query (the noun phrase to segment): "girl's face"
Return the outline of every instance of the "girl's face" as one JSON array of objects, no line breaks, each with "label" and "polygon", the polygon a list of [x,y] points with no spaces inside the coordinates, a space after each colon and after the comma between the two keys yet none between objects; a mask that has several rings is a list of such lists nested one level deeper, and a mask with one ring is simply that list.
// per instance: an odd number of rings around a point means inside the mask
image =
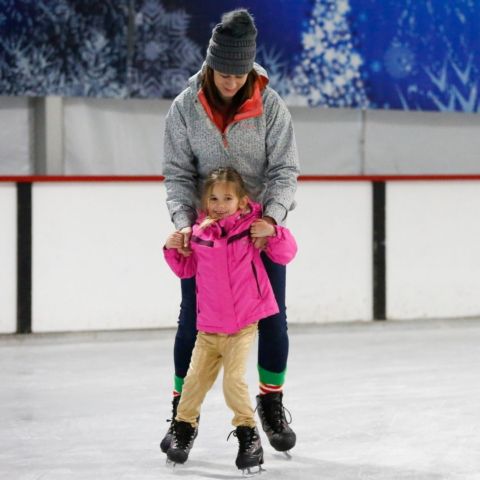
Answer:
[{"label": "girl's face", "polygon": [[214,219],[221,219],[230,215],[234,214],[237,210],[245,208],[247,204],[247,197],[239,198],[236,192],[235,186],[233,182],[222,182],[224,181],[215,183],[207,199],[207,210],[208,216]]},{"label": "girl's face", "polygon": [[227,102],[231,101],[237,92],[243,87],[247,80],[248,74],[240,75],[232,75],[224,74],[214,70],[213,79],[214,79],[214,83],[219,92],[222,99]]}]

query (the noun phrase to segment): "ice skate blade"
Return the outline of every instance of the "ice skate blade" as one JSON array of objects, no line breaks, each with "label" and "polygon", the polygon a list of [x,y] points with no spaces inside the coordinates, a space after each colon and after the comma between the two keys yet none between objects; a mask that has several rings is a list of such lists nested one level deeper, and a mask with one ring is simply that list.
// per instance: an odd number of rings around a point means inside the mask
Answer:
[{"label": "ice skate blade", "polygon": [[285,451],[283,452],[282,452],[285,456],[287,460],[291,460],[292,458],[292,454],[291,456],[290,451]]},{"label": "ice skate blade", "polygon": [[178,465],[183,465],[182,463],[178,463],[171,460],[167,458],[166,461],[166,466],[172,469],[173,470]]},{"label": "ice skate blade", "polygon": [[[259,467],[247,467],[246,469],[242,469],[242,476],[245,477],[253,477],[253,476],[261,474],[261,473],[267,471],[261,467],[263,466],[261,465],[257,466]],[[251,468],[253,468],[256,470],[251,470]]]}]

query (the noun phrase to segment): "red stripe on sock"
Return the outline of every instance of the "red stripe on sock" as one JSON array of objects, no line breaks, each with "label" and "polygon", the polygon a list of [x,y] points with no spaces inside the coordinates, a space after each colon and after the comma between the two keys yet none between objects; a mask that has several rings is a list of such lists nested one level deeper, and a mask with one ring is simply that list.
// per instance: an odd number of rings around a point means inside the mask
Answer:
[{"label": "red stripe on sock", "polygon": [[276,392],[277,393],[282,391],[283,389],[283,385],[279,385],[265,384],[261,383],[259,387],[260,387],[260,394],[263,395],[270,393]]}]

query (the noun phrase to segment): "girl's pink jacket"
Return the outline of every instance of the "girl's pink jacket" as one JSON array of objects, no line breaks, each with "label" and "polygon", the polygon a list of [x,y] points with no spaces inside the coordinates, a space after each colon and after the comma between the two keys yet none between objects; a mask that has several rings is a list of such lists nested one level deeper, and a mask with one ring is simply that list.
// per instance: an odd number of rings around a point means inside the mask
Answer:
[{"label": "girl's pink jacket", "polygon": [[[203,332],[233,334],[248,325],[274,314],[279,311],[266,271],[260,256],[260,252],[252,243],[249,230],[253,221],[261,216],[261,206],[250,201],[250,212],[245,214],[236,213],[203,229],[199,229],[199,224],[205,217],[200,217],[193,227],[190,245],[193,253],[188,257],[184,257],[175,249],[164,249],[164,256],[171,269],[179,278],[188,278],[196,276],[197,300],[197,329]],[[275,236],[269,238],[264,252],[276,263],[286,264],[294,258],[297,250],[296,242],[289,230],[281,226],[275,226]]]}]

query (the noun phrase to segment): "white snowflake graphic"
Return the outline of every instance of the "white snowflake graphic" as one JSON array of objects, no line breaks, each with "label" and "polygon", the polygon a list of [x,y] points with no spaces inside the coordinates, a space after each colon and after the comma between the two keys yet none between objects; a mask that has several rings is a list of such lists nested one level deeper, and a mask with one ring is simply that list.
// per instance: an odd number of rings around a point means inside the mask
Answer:
[{"label": "white snowflake graphic", "polygon": [[360,75],[361,57],[354,49],[346,16],[350,9],[349,2],[345,0],[316,0],[308,29],[302,36],[304,50],[300,61],[294,70],[293,84],[296,95],[304,96],[310,106],[343,106],[366,107],[368,103],[363,83]]}]

